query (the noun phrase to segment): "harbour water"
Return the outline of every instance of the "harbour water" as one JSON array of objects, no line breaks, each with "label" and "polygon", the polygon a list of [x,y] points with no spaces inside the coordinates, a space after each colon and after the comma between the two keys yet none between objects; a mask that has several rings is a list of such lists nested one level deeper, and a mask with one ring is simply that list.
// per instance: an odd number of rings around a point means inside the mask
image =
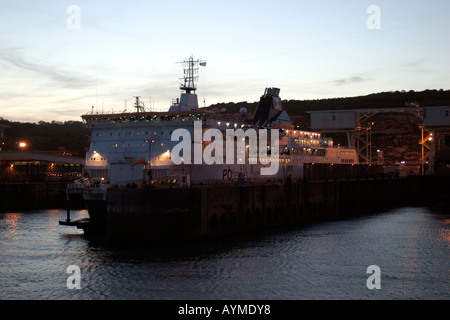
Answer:
[{"label": "harbour water", "polygon": [[[81,231],[71,227],[59,226],[57,221],[65,219],[65,210],[52,210],[0,214],[0,299],[39,300],[117,299],[150,300],[289,300],[322,299],[425,299],[450,300],[450,213],[448,208],[404,207],[381,213],[347,220],[323,222],[264,234],[243,236],[200,244],[184,244],[177,247],[158,248],[145,246],[112,246],[85,239]],[[368,289],[367,281],[371,274],[367,272],[368,266],[379,266],[381,289]],[[80,268],[80,289],[68,289],[67,280],[73,274],[66,271],[72,264]],[[87,211],[74,211],[71,218],[87,217]]]}]

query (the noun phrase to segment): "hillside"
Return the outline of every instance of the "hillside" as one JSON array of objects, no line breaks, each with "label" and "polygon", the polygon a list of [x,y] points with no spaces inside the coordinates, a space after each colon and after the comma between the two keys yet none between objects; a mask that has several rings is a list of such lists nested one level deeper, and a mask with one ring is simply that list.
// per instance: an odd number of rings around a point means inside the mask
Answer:
[{"label": "hillside", "polygon": [[[304,114],[307,111],[330,110],[356,109],[377,108],[399,108],[404,107],[406,103],[414,102],[420,106],[435,106],[450,105],[450,90],[427,90],[419,92],[411,91],[405,91],[385,92],[355,97],[309,100],[283,100],[283,108],[292,116]],[[221,103],[210,106],[208,109],[219,109],[226,108],[228,112],[237,114],[242,107],[247,108],[249,112],[253,112],[256,108],[258,102],[249,103],[247,102],[241,102],[237,103]]]},{"label": "hillside", "polygon": [[74,121],[58,122],[55,121],[49,122],[40,121],[39,123],[25,123],[10,121],[4,119],[0,119],[0,124],[6,126],[5,131],[5,138],[2,147],[3,150],[19,150],[18,142],[25,142],[27,145],[27,150],[34,151],[55,151],[60,147],[64,147],[69,151],[73,152],[83,157],[89,144],[88,139],[89,133],[84,130],[81,122]]}]

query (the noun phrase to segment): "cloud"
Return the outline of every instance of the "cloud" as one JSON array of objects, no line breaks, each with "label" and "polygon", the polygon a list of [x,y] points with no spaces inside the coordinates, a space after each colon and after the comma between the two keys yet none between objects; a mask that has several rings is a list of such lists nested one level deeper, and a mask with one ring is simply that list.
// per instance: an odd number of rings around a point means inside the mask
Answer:
[{"label": "cloud", "polygon": [[343,85],[353,83],[358,83],[366,81],[366,80],[359,76],[352,76],[347,78],[335,80],[333,82],[334,84],[340,86],[338,85]]},{"label": "cloud", "polygon": [[0,59],[10,64],[11,65],[24,71],[29,71],[40,77],[36,79],[48,79],[58,86],[66,88],[80,88],[89,87],[95,84],[95,80],[92,80],[79,74],[76,74],[72,71],[65,71],[53,66],[29,61],[25,59],[23,53],[27,49],[23,48],[16,48],[2,48],[0,52]]}]

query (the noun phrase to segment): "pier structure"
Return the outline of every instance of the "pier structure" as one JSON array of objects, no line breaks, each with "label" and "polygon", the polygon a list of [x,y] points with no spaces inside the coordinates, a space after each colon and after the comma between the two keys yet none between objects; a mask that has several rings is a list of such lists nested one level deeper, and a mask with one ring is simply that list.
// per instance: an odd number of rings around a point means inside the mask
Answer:
[{"label": "pier structure", "polygon": [[81,178],[84,164],[84,159],[79,157],[74,156],[69,153],[63,147],[61,151],[49,152],[10,151],[0,151],[0,183],[14,183],[37,182],[45,182],[72,181]]},{"label": "pier structure", "polygon": [[[422,174],[434,174],[436,171],[436,159],[438,154],[445,149],[445,139],[450,136],[450,106],[421,107],[408,105],[403,108],[381,108],[338,110],[307,111],[311,116],[311,129],[323,133],[346,133],[347,137],[348,145],[356,149],[361,163],[372,163],[372,127],[374,124],[371,117],[381,113],[406,113],[416,116],[420,122],[421,138],[419,142],[422,148],[421,159],[420,159]],[[425,171],[425,164],[429,163],[427,171]]]},{"label": "pier structure", "polygon": [[422,166],[422,171],[426,160],[429,164],[429,173],[434,174],[433,173],[450,175],[450,106],[445,106],[443,107],[433,107],[423,108],[422,114],[423,116],[423,123],[420,127],[422,133],[420,143],[422,147],[422,154],[421,158]]},{"label": "pier structure", "polygon": [[[68,222],[60,221],[61,225],[74,226],[84,230],[86,237],[97,237],[115,242],[134,242],[167,243],[188,240],[215,238],[239,234],[268,231],[280,228],[327,220],[339,220],[362,216],[400,206],[424,205],[449,200],[450,180],[442,177],[434,176],[412,176],[401,179],[370,177],[351,179],[335,179],[328,175],[325,179],[315,180],[290,181],[274,183],[223,185],[199,185],[188,188],[112,188],[107,191],[106,200],[107,217],[102,227],[86,220]],[[334,169],[325,164],[317,172],[329,172]],[[312,173],[307,175],[316,178],[317,174]],[[308,170],[317,170],[312,168],[304,168]]]}]

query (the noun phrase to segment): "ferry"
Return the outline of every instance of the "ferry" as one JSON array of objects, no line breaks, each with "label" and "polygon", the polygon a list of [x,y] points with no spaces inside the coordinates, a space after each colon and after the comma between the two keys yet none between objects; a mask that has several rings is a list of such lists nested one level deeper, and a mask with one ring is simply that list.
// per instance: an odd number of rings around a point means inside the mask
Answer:
[{"label": "ferry", "polygon": [[[266,88],[252,117],[248,113],[246,109],[240,109],[240,121],[230,121],[223,109],[217,112],[199,107],[196,87],[199,67],[204,66],[206,62],[191,57],[182,62],[184,71],[184,82],[180,85],[181,97],[174,100],[167,112],[152,112],[136,97],[133,112],[106,114],[91,113],[82,116],[85,128],[91,132],[91,141],[89,150],[86,155],[86,177],[71,188],[82,188],[85,201],[92,221],[105,221],[107,212],[107,190],[111,188],[191,188],[197,185],[264,183],[268,181],[300,180],[304,177],[305,164],[340,164],[353,165],[358,164],[357,151],[352,148],[333,145],[333,139],[323,137],[321,133],[303,130],[293,124],[287,112],[283,110],[279,88]],[[244,137],[244,141],[232,140],[235,162],[226,161],[226,145],[220,153],[217,148],[213,153],[215,162],[211,164],[202,157],[194,162],[195,151],[203,153],[214,145],[204,133],[212,129],[221,133],[224,141],[229,142],[227,133],[241,129],[244,133],[251,129],[259,134],[263,130],[268,130],[267,143],[266,158],[259,158],[261,143],[256,153],[252,153],[249,147],[249,137]],[[181,140],[174,139],[174,134],[180,129],[194,137],[188,154],[173,153]],[[261,175],[261,169],[273,166],[278,169],[271,175]],[[277,140],[274,148],[271,132],[276,132]],[[182,157],[181,163],[174,164],[174,157]]]}]

